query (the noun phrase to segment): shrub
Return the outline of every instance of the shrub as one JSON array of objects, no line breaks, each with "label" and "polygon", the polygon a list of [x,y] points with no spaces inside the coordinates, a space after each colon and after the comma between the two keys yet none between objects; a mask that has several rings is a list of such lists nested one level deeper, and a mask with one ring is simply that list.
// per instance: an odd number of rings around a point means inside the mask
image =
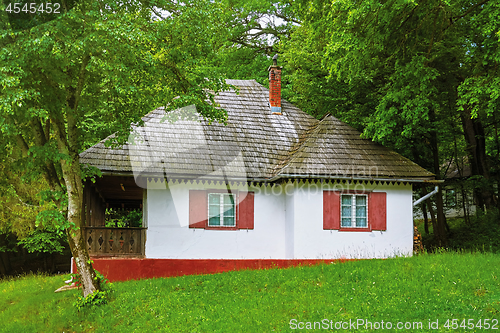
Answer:
[{"label": "shrub", "polygon": [[89,307],[101,305],[106,304],[108,300],[108,295],[109,291],[97,291],[85,297],[81,296],[79,296],[75,302],[73,304],[78,310],[79,312],[82,308],[86,307]]},{"label": "shrub", "polygon": [[[500,253],[500,244],[498,241],[500,238],[500,214],[498,210],[492,210],[485,213],[479,211],[475,216],[471,216],[469,224],[466,224],[463,218],[457,218],[447,219],[450,226],[450,231],[448,234],[448,248],[455,250],[477,251],[482,252]],[[431,251],[435,251],[434,235],[422,233],[423,241],[426,250]]]}]

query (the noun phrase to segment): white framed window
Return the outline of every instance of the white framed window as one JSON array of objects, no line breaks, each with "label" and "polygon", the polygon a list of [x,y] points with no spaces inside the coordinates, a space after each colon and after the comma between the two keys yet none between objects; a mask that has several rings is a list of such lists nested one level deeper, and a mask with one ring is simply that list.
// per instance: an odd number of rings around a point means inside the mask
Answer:
[{"label": "white framed window", "polygon": [[368,195],[348,194],[341,194],[341,228],[368,228]]},{"label": "white framed window", "polygon": [[208,227],[236,227],[235,198],[233,194],[223,193],[208,193]]}]

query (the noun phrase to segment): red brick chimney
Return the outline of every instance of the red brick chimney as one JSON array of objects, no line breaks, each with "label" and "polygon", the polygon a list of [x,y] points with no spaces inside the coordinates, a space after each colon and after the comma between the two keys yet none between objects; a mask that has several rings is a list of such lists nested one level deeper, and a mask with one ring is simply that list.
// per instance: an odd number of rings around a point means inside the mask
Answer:
[{"label": "red brick chimney", "polygon": [[281,71],[282,67],[277,65],[278,53],[273,58],[273,65],[269,66],[268,70],[269,72],[269,102],[271,109],[272,114],[276,114],[281,115]]}]

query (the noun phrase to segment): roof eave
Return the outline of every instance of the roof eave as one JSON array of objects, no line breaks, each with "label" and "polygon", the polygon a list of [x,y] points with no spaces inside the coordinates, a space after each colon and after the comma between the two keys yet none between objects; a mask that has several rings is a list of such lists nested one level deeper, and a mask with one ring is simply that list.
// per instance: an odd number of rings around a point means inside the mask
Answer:
[{"label": "roof eave", "polygon": [[273,177],[268,180],[269,182],[273,182],[279,179],[286,178],[293,178],[316,179],[339,180],[350,180],[373,181],[378,181],[401,182],[427,183],[443,183],[445,180],[438,180],[433,177],[417,178],[394,178],[372,177],[365,177],[343,176],[319,175],[295,174],[280,174]]},{"label": "roof eave", "polygon": [[[374,181],[397,182],[420,183],[431,183],[436,184],[443,183],[445,180],[437,180],[432,177],[418,178],[414,178],[366,177],[342,176],[319,175],[297,174],[280,174],[273,177],[234,177],[230,176],[226,178],[222,176],[212,176],[188,174],[175,174],[171,176],[175,178],[198,179],[202,180],[215,179],[234,181],[261,182],[273,183],[281,179],[315,179],[338,180]],[[131,177],[134,176],[134,172],[123,172],[103,171],[102,176],[127,176]],[[156,178],[165,176],[164,174],[154,173],[149,174],[141,174],[140,177],[149,177]]]}]

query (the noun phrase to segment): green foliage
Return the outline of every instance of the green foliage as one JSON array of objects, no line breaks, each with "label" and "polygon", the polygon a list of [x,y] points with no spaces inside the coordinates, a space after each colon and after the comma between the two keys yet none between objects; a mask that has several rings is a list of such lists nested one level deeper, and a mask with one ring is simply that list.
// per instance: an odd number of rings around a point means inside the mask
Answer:
[{"label": "green foliage", "polygon": [[[214,51],[215,35],[219,28],[217,19],[220,13],[216,7],[208,3],[193,2],[190,6],[178,6],[176,14],[156,21],[149,20],[150,8],[135,3],[130,6],[119,6],[116,2],[100,3],[81,1],[72,9],[58,18],[24,31],[19,31],[0,36],[5,47],[2,54],[4,65],[0,71],[0,80],[4,88],[1,101],[3,112],[17,116],[17,123],[10,121],[4,124],[4,132],[17,133],[22,122],[36,116],[44,119],[56,115],[66,108],[65,103],[69,87],[77,87],[83,83],[78,105],[76,124],[81,130],[80,150],[117,130],[122,130],[127,137],[131,121],[137,122],[146,113],[158,106],[172,105],[173,108],[195,103],[206,117],[224,119],[224,114],[206,103],[206,98],[210,99],[209,91],[217,92],[225,87],[217,68],[208,64],[207,60]],[[39,157],[55,141],[49,140],[48,145],[33,148]],[[46,155],[55,160],[61,159],[53,153]],[[84,77],[75,74],[82,72],[82,64],[84,64]],[[159,7],[169,4],[160,2],[155,5]],[[175,96],[181,96],[180,100],[171,101]]]},{"label": "green foliage", "polygon": [[108,300],[108,291],[95,291],[95,292],[85,297],[81,296],[78,296],[77,300],[74,302],[73,306],[75,306],[78,310],[79,311],[86,307],[100,306],[101,305],[107,304]]},{"label": "green foliage", "polygon": [[450,245],[451,248],[461,248],[484,252],[500,253],[500,244],[497,239],[500,239],[500,215],[498,209],[494,209],[485,213],[479,210],[476,215],[471,217],[470,221],[470,225],[464,225],[462,220],[460,224],[456,225],[452,233]]},{"label": "green foliage", "polygon": [[[468,224],[461,218],[453,218],[447,220],[450,226],[449,239],[449,248],[452,250],[472,251],[496,253],[500,253],[500,244],[498,241],[500,238],[500,215],[498,209],[494,209],[485,213],[479,210],[475,216],[471,216]],[[429,251],[434,251],[436,247],[433,236],[424,234],[423,223],[419,229],[422,235],[424,246]]]},{"label": "green foliage", "polygon": [[0,166],[0,230],[7,232],[12,232],[21,237],[25,236],[31,231],[36,228],[35,222],[37,214],[45,207],[38,205],[40,198],[38,195],[42,188],[45,184],[40,181],[34,181],[29,183],[22,181],[21,176],[12,170],[8,170],[7,162],[4,161]]},{"label": "green foliage", "polygon": [[110,208],[106,210],[106,227],[142,227],[142,209],[128,211],[124,211]]},{"label": "green foliage", "polygon": [[52,293],[63,282],[61,276],[49,277],[34,276],[0,282],[0,302],[3,306],[0,317],[6,331],[40,332],[71,331],[80,332],[93,331],[210,332],[291,332],[289,323],[292,318],[302,321],[320,321],[326,318],[334,321],[347,321],[362,318],[373,321],[422,321],[425,325],[430,318],[439,319],[440,327],[436,332],[447,332],[442,326],[448,318],[497,319],[500,313],[499,279],[500,256],[492,254],[443,252],[435,255],[421,255],[417,257],[380,260],[366,260],[297,268],[231,272],[219,274],[143,280],[114,283],[116,294],[107,304],[96,307],[84,307],[79,311],[71,305],[77,292]]},{"label": "green foliage", "polygon": [[[221,0],[220,5],[223,9],[225,14],[224,19],[228,27],[227,36],[224,37],[225,46],[234,53],[238,54],[240,50],[246,50],[253,51],[255,54],[271,56],[277,51],[277,47],[281,40],[288,38],[294,25],[298,24],[294,7],[292,1],[284,1],[278,2],[266,0]],[[266,65],[262,70],[268,69]]]},{"label": "green foliage", "polygon": [[[248,1],[234,0],[223,0],[214,3],[220,7],[223,14],[221,18],[224,22],[225,28],[218,36],[219,48],[210,63],[219,68],[230,79],[253,79],[267,87],[268,83],[268,66],[272,63],[270,58],[280,51],[281,43],[289,39],[294,28],[299,22],[296,16],[296,8],[291,1],[274,2],[267,0],[252,0]],[[284,62],[280,57],[279,64],[284,66]],[[286,76],[281,79],[286,82]]]},{"label": "green foliage", "polygon": [[16,251],[16,245],[20,245],[29,252],[61,253],[67,245],[65,238],[65,232],[68,222],[54,203],[54,201],[64,200],[64,193],[45,190],[48,184],[40,177],[30,180],[29,172],[16,172],[17,166],[5,158],[0,164],[0,215],[0,231],[7,236],[8,240],[16,240],[8,246],[1,246],[8,251]]},{"label": "green foliage", "polygon": [[321,116],[328,111],[364,132],[365,136],[375,139],[439,174],[432,163],[426,165],[432,152],[430,142],[436,132],[441,158],[439,165],[454,155],[442,153],[449,152],[457,140],[462,140],[460,114],[465,104],[489,129],[486,135],[491,143],[488,151],[492,157],[499,140],[490,139],[499,135],[488,124],[495,124],[499,117],[498,99],[500,89],[498,85],[498,40],[500,28],[497,20],[491,21],[491,17],[500,15],[500,9],[494,1],[479,2],[403,1],[380,2],[376,1],[364,1],[362,5],[351,1],[301,1],[294,5],[302,23],[282,45],[290,82],[287,89],[291,99],[311,114]]},{"label": "green foliage", "polygon": [[49,230],[43,229],[36,229],[29,234],[25,237],[19,240],[19,244],[20,244],[31,253],[35,252],[48,253],[62,253],[66,245],[67,247],[67,242],[64,234],[59,234],[55,232]]},{"label": "green foliage", "polygon": [[227,48],[222,48],[218,54],[217,59],[214,59],[217,65],[224,71],[226,76],[231,79],[240,79],[244,80],[251,79],[255,80],[261,84],[268,85],[268,73],[266,70],[270,63],[270,57],[267,56],[252,49],[246,48],[237,48],[229,47]]},{"label": "green foliage", "polygon": [[[301,18],[302,24],[294,29],[289,40],[282,41],[281,49],[287,62],[285,72],[288,81],[284,90],[291,100],[312,115],[319,117],[328,112],[363,132],[363,136],[375,140],[405,156],[435,174],[438,179],[444,178],[450,164],[469,164],[479,209],[498,206],[498,190],[494,186],[500,173],[500,145],[498,128],[500,93],[499,50],[500,24],[491,18],[500,15],[500,8],[496,1],[387,1],[364,1],[360,3],[346,0],[335,1],[307,0],[293,3],[296,15]],[[437,225],[435,236],[442,245],[446,243],[445,221],[441,197],[436,197]]]},{"label": "green foliage", "polygon": [[[85,308],[88,308],[96,306],[100,306],[108,303],[109,300],[113,291],[113,286],[105,276],[97,270],[94,270],[96,274],[95,278],[99,283],[101,290],[96,291],[86,297],[78,296],[73,305],[79,311]],[[81,276],[77,273],[73,273],[75,274],[70,274],[70,278],[74,284],[81,287]],[[92,261],[89,262],[93,263]]]},{"label": "green foliage", "polygon": [[41,211],[39,213],[36,217],[36,222],[37,226],[41,224],[45,226],[49,226],[55,232],[60,236],[64,235],[66,230],[76,230],[76,227],[74,223],[67,220],[67,218],[57,209],[53,203],[51,203],[51,207]]}]

